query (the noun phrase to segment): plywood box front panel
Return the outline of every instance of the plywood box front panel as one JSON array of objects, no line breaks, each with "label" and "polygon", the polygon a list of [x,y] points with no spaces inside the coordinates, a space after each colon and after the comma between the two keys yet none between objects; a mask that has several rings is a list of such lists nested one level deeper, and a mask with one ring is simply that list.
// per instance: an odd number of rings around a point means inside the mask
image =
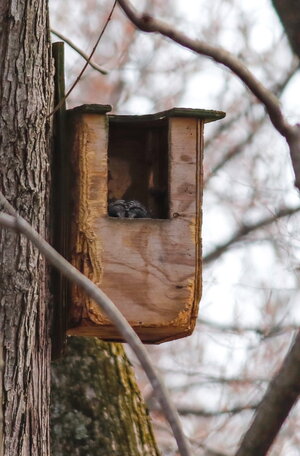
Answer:
[{"label": "plywood box front panel", "polygon": [[[72,156],[74,177],[72,186],[73,202],[73,213],[71,227],[72,263],[96,283],[112,300],[145,342],[159,342],[184,336],[192,332],[197,314],[201,285],[201,240],[200,236],[201,218],[203,126],[203,120],[191,118],[170,118],[164,123],[167,130],[166,143],[168,158],[167,180],[166,185],[168,197],[168,218],[124,219],[107,217],[108,185],[108,123],[106,115],[78,113],[71,116],[70,123],[71,139],[70,144]],[[68,334],[91,335],[111,340],[119,340],[118,333],[90,298],[73,285]],[[147,186],[144,186],[144,200],[147,198]],[[120,144],[121,138],[115,138],[115,142]],[[118,171],[112,171],[116,177]]]}]

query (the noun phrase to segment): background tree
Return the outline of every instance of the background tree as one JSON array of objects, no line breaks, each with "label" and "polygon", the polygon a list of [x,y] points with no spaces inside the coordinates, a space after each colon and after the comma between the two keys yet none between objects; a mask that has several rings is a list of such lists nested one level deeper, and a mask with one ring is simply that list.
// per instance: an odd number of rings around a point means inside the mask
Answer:
[{"label": "background tree", "polygon": [[[276,370],[286,351],[297,323],[295,307],[298,281],[297,223],[298,197],[293,189],[291,168],[285,165],[289,157],[283,142],[279,144],[263,121],[263,111],[254,99],[248,105],[243,86],[229,76],[213,84],[211,74],[208,80],[197,80],[195,87],[202,87],[201,104],[211,92],[218,97],[209,105],[232,113],[231,119],[224,124],[233,128],[231,133],[217,126],[207,131],[211,149],[207,148],[206,173],[206,222],[204,226],[207,272],[201,322],[205,329],[193,338],[171,344],[168,348],[153,347],[153,355],[164,370],[180,412],[188,416],[185,420],[185,429],[197,453],[232,453],[238,444],[238,440],[247,427],[272,375]],[[47,43],[47,14],[45,6],[41,3],[37,13],[27,6],[26,13],[22,2],[14,10],[8,1],[1,6],[4,33],[1,37],[1,57],[4,67],[1,100],[3,128],[1,167],[1,188],[11,203],[44,235],[47,194],[46,181],[47,158],[44,154],[46,139],[46,117],[51,99],[49,47]],[[3,340],[3,376],[4,430],[2,444],[5,454],[43,454],[48,452],[48,436],[49,320],[46,310],[44,267],[40,256],[25,239],[1,230],[3,250],[2,263],[3,291],[1,320]],[[165,15],[177,28],[181,16],[185,13],[190,34],[199,33],[199,23],[209,39],[236,47],[235,51],[259,73],[260,79],[280,91],[287,87],[295,70],[286,43],[276,32],[263,41],[264,50],[247,53],[243,44],[254,47],[257,27],[248,11],[244,12],[238,2],[215,2],[216,9],[204,4],[194,32],[188,13],[195,19],[197,11],[179,3],[175,19],[171,19],[168,4],[151,3],[153,14]],[[143,95],[140,73],[130,71],[122,78],[112,75],[120,82],[117,97],[127,88],[135,87],[135,97],[125,99],[121,108],[134,111],[155,109],[153,92],[157,90],[166,96],[166,108],[174,96],[180,96],[180,104],[186,104],[188,95],[181,90],[183,86],[182,73],[170,68],[172,80],[165,81],[155,73],[167,55],[172,64],[178,58],[176,47],[157,36],[154,49],[151,37],[146,38],[134,32],[128,22],[121,22],[121,39],[131,32],[128,58],[141,57],[150,75]],[[296,407],[272,450],[276,454],[297,451],[297,435],[294,431],[298,415]],[[166,455],[174,453],[174,448],[150,394],[146,392]],[[185,69],[192,61],[196,71],[198,58],[180,50],[179,56]],[[225,19],[230,14],[233,21],[227,29]],[[106,85],[116,86],[116,81],[106,78]],[[193,90],[193,103],[201,103]],[[266,140],[259,136],[259,129],[267,134]],[[237,25],[238,35],[232,33],[233,24]],[[205,62],[205,74],[211,66]],[[216,331],[220,332],[220,338],[216,340]],[[9,176],[15,177],[12,186]],[[281,52],[285,59],[277,58]],[[250,135],[254,125],[255,135]]]},{"label": "background tree", "polygon": [[146,409],[137,386],[133,370],[125,354],[122,344],[105,343],[95,338],[86,339],[73,337],[68,344],[66,352],[61,360],[55,362],[52,372],[52,454],[58,456],[71,454],[75,456],[88,454],[95,455],[122,455],[122,454],[155,456],[159,454],[154,438],[152,429]]},{"label": "background tree", "polygon": [[[196,55],[177,47],[157,34],[149,36],[136,31],[123,17],[116,15],[114,24],[100,47],[95,60],[109,74],[103,77],[91,69],[74,93],[71,103],[93,102],[112,103],[118,112],[142,113],[169,108],[174,105],[223,109],[228,113],[224,122],[206,127],[204,221],[204,293],[201,304],[198,331],[191,338],[150,349],[164,373],[197,454],[208,454],[207,450],[232,454],[252,418],[255,409],[287,351],[299,322],[296,307],[298,295],[298,224],[299,199],[294,187],[289,155],[285,143],[271,127],[263,109],[235,77]],[[290,120],[297,120],[297,106],[290,95],[297,82],[298,60],[291,51],[273,10],[267,2],[245,6],[236,1],[201,2],[196,6],[181,2],[158,2],[139,4],[155,17],[166,20],[175,29],[185,30],[188,35],[234,51],[282,101],[285,112]],[[296,407],[290,416],[270,454],[284,454],[297,450],[299,444],[296,429],[299,417]],[[158,437],[166,454],[173,454],[174,450],[168,430],[138,367],[141,387],[153,413]],[[295,42],[298,23],[295,2],[274,2],[291,43]],[[75,41],[87,50],[95,26],[83,20],[75,24],[81,35]],[[65,34],[72,39],[72,27],[61,21]],[[71,61],[73,70],[80,60],[75,56]],[[97,2],[91,2],[92,11],[97,10]],[[290,31],[287,18],[292,22],[294,33]],[[282,15],[283,3],[286,16]]]},{"label": "background tree", "polygon": [[[7,205],[2,197],[2,193],[14,208],[46,239],[51,237],[53,224],[49,214],[52,123],[50,113],[53,108],[53,65],[51,50],[47,2],[39,1],[29,4],[21,1],[16,5],[8,0],[1,3],[1,33],[0,37],[1,73],[1,125],[0,172],[1,210],[7,211]],[[27,238],[1,227],[0,232],[1,257],[0,263],[1,290],[0,325],[1,357],[0,361],[1,381],[0,454],[5,456],[50,455],[49,426],[50,363],[51,357],[50,332],[51,328],[51,301],[48,286],[51,276],[40,253]],[[136,386],[130,365],[124,358],[121,345],[103,346],[99,351],[102,355],[102,369],[106,363],[105,378],[99,369],[90,372],[88,394],[92,395],[93,383],[102,379],[110,390],[103,394],[107,408],[103,408],[104,402],[95,403],[78,416],[72,408],[68,416],[63,416],[66,435],[72,419],[72,438],[77,447],[73,454],[83,454],[100,446],[102,454],[158,454],[147,415]],[[101,443],[95,439],[90,447],[84,428],[85,423],[90,430],[97,429],[96,422],[104,426]],[[79,360],[80,342],[76,341],[76,357],[64,358],[82,379],[84,370]],[[97,342],[93,340],[89,345],[90,365]],[[77,392],[85,392],[87,384],[83,383]],[[72,400],[70,408],[76,403],[75,398],[70,396],[64,400]],[[100,409],[103,420],[95,419]],[[75,426],[81,417],[85,417],[80,426]],[[68,369],[64,365],[63,372],[67,374]],[[57,444],[57,455],[61,449]]]}]

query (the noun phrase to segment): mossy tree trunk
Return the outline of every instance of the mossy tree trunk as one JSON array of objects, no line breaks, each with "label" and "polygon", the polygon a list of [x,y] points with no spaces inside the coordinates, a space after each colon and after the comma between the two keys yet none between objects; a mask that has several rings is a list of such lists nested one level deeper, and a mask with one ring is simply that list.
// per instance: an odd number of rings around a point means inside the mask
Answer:
[{"label": "mossy tree trunk", "polygon": [[[50,153],[51,121],[47,116],[52,109],[53,75],[49,31],[47,0],[0,0],[0,107],[0,189],[8,200],[27,221],[44,237],[48,237],[47,227],[53,225],[49,219]],[[26,238],[0,227],[0,372],[1,378],[0,401],[0,456],[50,456],[49,419],[50,361],[50,318],[48,286],[50,275],[43,258]],[[54,370],[53,407],[53,455],[66,454],[97,455],[158,455],[148,417],[135,382],[131,368],[120,345],[104,344],[94,340],[74,340],[68,348],[68,353]]]},{"label": "mossy tree trunk", "polygon": [[138,389],[133,371],[121,344],[106,343],[94,338],[69,338],[66,353],[64,357],[54,363],[52,371],[52,456],[87,456],[107,456],[159,456],[155,442],[149,417]]}]

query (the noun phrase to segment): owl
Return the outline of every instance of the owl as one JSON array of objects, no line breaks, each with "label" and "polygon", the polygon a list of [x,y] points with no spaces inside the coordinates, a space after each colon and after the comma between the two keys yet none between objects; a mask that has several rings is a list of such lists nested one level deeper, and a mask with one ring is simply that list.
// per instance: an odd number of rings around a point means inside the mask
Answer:
[{"label": "owl", "polygon": [[140,202],[136,200],[127,201],[123,200],[117,200],[109,202],[108,213],[109,217],[128,218],[132,219],[135,218],[151,218],[148,212],[144,206]]}]

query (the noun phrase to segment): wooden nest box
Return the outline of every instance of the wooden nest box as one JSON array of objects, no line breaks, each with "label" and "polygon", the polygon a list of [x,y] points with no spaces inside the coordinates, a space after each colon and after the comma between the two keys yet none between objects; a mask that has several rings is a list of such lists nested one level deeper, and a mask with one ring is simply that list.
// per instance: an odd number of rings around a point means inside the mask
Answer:
[{"label": "wooden nest box", "polygon": [[[72,264],[99,286],[117,306],[135,330],[144,343],[158,343],[190,335],[195,325],[201,292],[201,222],[203,131],[204,123],[220,119],[226,115],[222,112],[193,109],[176,108],[153,115],[131,116],[108,115],[111,106],[93,105],[83,105],[67,112],[70,157],[72,162],[71,192],[72,198],[72,211],[70,223],[70,256]],[[94,336],[108,340],[121,340],[117,330],[89,297],[75,285],[71,285],[67,335]],[[107,215],[109,204],[114,200],[139,201],[148,211],[148,218],[120,218]]]}]

